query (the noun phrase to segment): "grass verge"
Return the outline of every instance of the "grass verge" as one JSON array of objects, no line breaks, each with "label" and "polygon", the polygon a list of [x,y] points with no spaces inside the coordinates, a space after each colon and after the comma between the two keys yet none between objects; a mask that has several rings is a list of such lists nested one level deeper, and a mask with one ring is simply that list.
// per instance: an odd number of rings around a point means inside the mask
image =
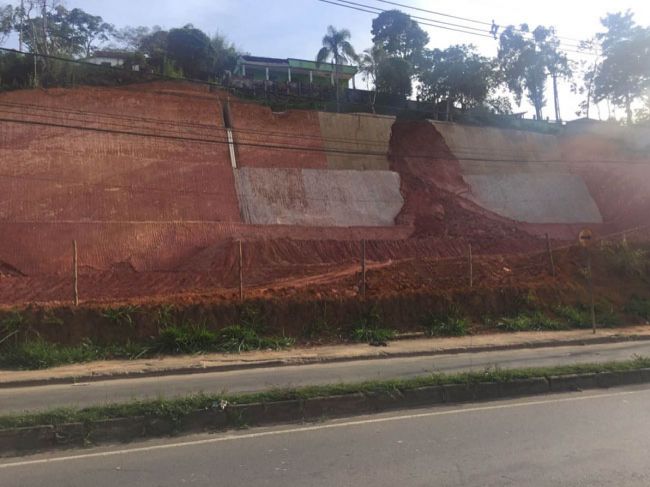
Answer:
[{"label": "grass verge", "polygon": [[0,429],[71,423],[89,423],[102,420],[141,416],[179,421],[194,411],[220,408],[224,401],[229,404],[243,404],[266,403],[287,400],[299,400],[356,393],[370,394],[377,393],[390,393],[399,394],[404,391],[421,387],[451,384],[468,384],[482,382],[507,382],[512,380],[586,373],[618,372],[646,368],[650,368],[650,357],[638,357],[632,360],[615,362],[580,364],[536,368],[508,369],[491,368],[483,371],[452,374],[430,374],[414,378],[341,384],[270,390],[265,392],[244,394],[203,394],[191,395],[183,398],[136,401],[120,404],[98,406],[78,409],[74,408],[62,408],[39,412],[0,416]]}]

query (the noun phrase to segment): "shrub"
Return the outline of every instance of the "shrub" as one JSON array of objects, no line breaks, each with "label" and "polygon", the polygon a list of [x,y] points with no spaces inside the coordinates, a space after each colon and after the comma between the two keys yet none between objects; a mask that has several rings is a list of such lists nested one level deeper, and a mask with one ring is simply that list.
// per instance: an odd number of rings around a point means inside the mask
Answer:
[{"label": "shrub", "polygon": [[643,278],[647,275],[648,258],[646,249],[634,248],[625,241],[624,242],[608,245],[605,249],[605,254],[607,259],[614,269],[623,275],[630,277],[639,277]]},{"label": "shrub", "polygon": [[352,326],[350,334],[350,340],[357,342],[365,342],[374,345],[383,345],[395,337],[395,331],[384,327],[382,316],[378,309],[374,305],[365,311]]},{"label": "shrub", "polygon": [[635,296],[630,301],[625,307],[625,312],[643,319],[646,321],[650,321],[650,299],[642,299]]},{"label": "shrub", "polygon": [[468,323],[457,306],[452,305],[448,307],[442,312],[438,312],[430,313],[427,317],[424,324],[425,334],[430,337],[439,336],[463,336],[467,334]]}]

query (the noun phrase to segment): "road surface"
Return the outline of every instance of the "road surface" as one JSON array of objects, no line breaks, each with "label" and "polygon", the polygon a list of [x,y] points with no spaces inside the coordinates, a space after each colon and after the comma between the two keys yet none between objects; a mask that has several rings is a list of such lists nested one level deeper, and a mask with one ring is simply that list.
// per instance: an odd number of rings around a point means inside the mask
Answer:
[{"label": "road surface", "polygon": [[482,370],[487,367],[516,368],[630,359],[637,355],[650,356],[650,342],[626,342],[609,344],[500,351],[372,360],[278,367],[157,377],[122,379],[89,383],[16,388],[0,388],[0,414],[28,410],[35,410],[63,406],[84,406],[146,398],[171,397],[201,392],[217,393],[222,392],[256,392],[273,388],[361,381],[368,380],[412,377],[434,372],[457,372],[469,370]]},{"label": "road surface", "polygon": [[534,398],[406,411],[313,424],[254,429],[221,434],[193,436],[88,450],[74,450],[45,455],[0,460],[0,484],[4,487],[109,487],[135,485],[141,487],[216,486],[357,486],[362,487],[427,486],[489,487],[604,486],[647,487],[650,483],[650,406],[650,387],[626,388],[541,396]]}]

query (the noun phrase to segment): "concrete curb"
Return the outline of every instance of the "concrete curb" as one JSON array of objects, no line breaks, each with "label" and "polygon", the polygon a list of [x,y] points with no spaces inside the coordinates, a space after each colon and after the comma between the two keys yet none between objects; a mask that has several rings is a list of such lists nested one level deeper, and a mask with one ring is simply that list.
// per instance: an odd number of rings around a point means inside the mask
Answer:
[{"label": "concrete curb", "polygon": [[625,371],[577,374],[512,380],[505,382],[493,382],[439,385],[409,389],[399,392],[387,392],[359,393],[264,403],[237,404],[194,411],[175,420],[167,417],[151,417],[141,416],[101,420],[88,423],[72,423],[0,430],[0,457],[7,457],[31,453],[111,443],[118,443],[172,435],[222,431],[249,426],[265,426],[277,424],[318,421],[327,418],[333,418],[419,407],[490,400],[646,383],[650,383],[650,368]]},{"label": "concrete curb", "polygon": [[225,364],[205,367],[195,366],[172,368],[158,370],[102,374],[70,377],[57,377],[0,382],[0,389],[94,382],[178,375],[191,375],[195,374],[290,366],[348,362],[397,358],[420,357],[443,355],[454,355],[464,353],[475,353],[495,351],[530,349],[552,347],[575,346],[642,341],[650,341],[650,335],[614,335],[602,337],[584,338],[568,340],[547,340],[536,342],[525,342],[513,344],[476,346],[444,349],[422,350],[410,352],[386,352],[379,354],[355,355],[331,357],[314,357],[279,359],[231,364]]}]

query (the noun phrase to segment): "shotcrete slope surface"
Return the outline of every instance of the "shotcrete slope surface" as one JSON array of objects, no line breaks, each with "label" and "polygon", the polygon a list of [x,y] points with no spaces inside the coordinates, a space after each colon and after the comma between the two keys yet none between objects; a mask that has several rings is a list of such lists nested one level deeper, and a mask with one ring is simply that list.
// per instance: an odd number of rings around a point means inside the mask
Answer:
[{"label": "shotcrete slope surface", "polygon": [[527,132],[433,122],[436,129],[443,137],[448,147],[460,163],[465,181],[469,184],[470,190],[465,196],[485,208],[507,218],[528,223],[602,223],[602,217],[581,176],[572,174],[568,165],[563,162],[557,137]]},{"label": "shotcrete slope surface", "polygon": [[243,168],[236,171],[236,182],[243,218],[247,223],[272,225],[279,224],[322,226],[389,226],[394,224],[394,219],[402,207],[403,199],[400,193],[400,182],[398,173],[387,171],[351,171],[296,169],[259,169]]}]

